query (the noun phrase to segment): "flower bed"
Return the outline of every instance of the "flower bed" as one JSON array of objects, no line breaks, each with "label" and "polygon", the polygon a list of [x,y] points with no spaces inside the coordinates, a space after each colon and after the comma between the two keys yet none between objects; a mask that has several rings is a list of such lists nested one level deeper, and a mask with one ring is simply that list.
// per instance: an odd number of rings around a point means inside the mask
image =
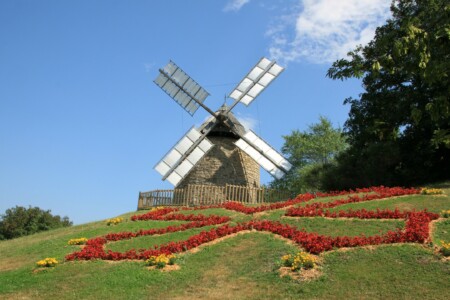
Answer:
[{"label": "flower bed", "polygon": [[251,214],[271,210],[278,209],[309,201],[315,198],[315,196],[311,194],[307,193],[298,195],[295,199],[289,200],[282,202],[273,203],[268,205],[262,205],[255,207],[250,207],[246,206],[241,203],[232,201],[222,204],[221,207],[228,210],[232,210],[243,213],[247,214]]},{"label": "flower bed", "polygon": [[406,189],[395,187],[396,188],[376,187],[368,189],[375,194],[368,194],[360,196],[356,195],[349,196],[346,198],[339,199],[332,202],[308,204],[303,207],[290,207],[286,213],[286,216],[301,217],[321,216],[334,218],[339,217],[381,218],[402,218],[406,217],[406,213],[402,213],[397,210],[393,211],[387,210],[368,211],[363,209],[355,211],[351,210],[346,211],[332,212],[323,209],[336,207],[341,205],[375,200],[397,196],[409,195],[414,194],[419,194],[421,190],[413,189]]},{"label": "flower bed", "polygon": [[[352,196],[327,203],[316,203],[297,208],[293,207],[289,209],[287,215],[294,216],[317,216],[340,217],[375,218],[406,219],[405,228],[379,235],[369,236],[362,235],[355,237],[342,236],[336,237],[327,236],[298,229],[289,225],[267,220],[255,220],[238,223],[233,226],[224,223],[230,221],[230,217],[218,216],[191,215],[175,214],[180,208],[160,208],[144,214],[132,216],[131,221],[159,220],[166,221],[173,220],[190,221],[185,224],[158,229],[141,230],[134,232],[111,233],[106,235],[88,240],[85,247],[81,250],[65,256],[67,260],[85,260],[96,259],[113,260],[134,259],[145,260],[162,255],[171,255],[189,250],[222,237],[237,233],[246,230],[264,231],[279,235],[293,241],[310,253],[316,254],[338,248],[397,243],[413,242],[424,243],[428,238],[430,221],[439,217],[439,215],[423,211],[404,212],[385,210],[369,211],[365,210],[330,212],[323,209],[356,202],[366,201],[395,196],[413,194],[417,194],[421,191],[414,189],[409,189],[377,187],[363,190],[374,194],[359,196]],[[104,245],[109,242],[133,238],[146,235],[161,234],[186,230],[212,225],[221,225],[194,235],[183,241],[165,243],[149,249],[131,249],[125,252],[104,251]],[[314,199],[315,195],[309,194],[300,195],[293,200],[256,207],[247,207],[237,202],[229,202],[219,206],[224,208],[250,214],[257,212],[285,207]],[[204,207],[199,209],[205,209],[211,207]]]}]

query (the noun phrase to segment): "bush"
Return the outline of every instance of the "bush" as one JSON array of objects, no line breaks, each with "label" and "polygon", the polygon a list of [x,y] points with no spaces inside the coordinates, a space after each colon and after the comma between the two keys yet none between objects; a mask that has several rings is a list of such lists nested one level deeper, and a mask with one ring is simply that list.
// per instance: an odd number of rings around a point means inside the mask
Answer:
[{"label": "bush", "polygon": [[45,211],[37,207],[31,207],[27,208],[18,206],[6,210],[4,215],[1,215],[0,224],[0,240],[11,239],[39,232],[62,227],[67,227],[73,224],[67,217],[53,216],[50,210]]}]

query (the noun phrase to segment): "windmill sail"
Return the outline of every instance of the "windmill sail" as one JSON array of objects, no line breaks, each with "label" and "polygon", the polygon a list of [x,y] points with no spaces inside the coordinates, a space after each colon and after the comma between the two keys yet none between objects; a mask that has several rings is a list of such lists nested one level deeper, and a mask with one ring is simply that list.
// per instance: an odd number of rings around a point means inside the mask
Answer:
[{"label": "windmill sail", "polygon": [[197,110],[200,104],[198,103],[203,103],[205,99],[209,96],[209,93],[204,89],[172,61],[170,61],[164,68],[159,70],[160,73],[154,82],[190,114],[193,115]]},{"label": "windmill sail", "polygon": [[273,176],[278,179],[284,176],[293,166],[279,153],[270,146],[264,141],[256,135],[253,131],[249,130],[239,140],[235,142],[235,145],[250,156],[262,167]]},{"label": "windmill sail", "polygon": [[158,172],[171,183],[176,186],[191,170],[204,155],[214,146],[206,137],[202,138],[202,134],[195,128],[191,128],[183,138],[181,138],[177,144],[159,161],[154,168]]},{"label": "windmill sail", "polygon": [[[259,171],[258,164],[276,178],[280,178],[290,170],[292,166],[284,157],[251,131],[238,130],[233,124],[231,117],[231,111],[239,102],[248,106],[284,69],[274,61],[262,57],[231,93],[229,97],[235,100],[233,104],[216,112],[213,111],[203,103],[208,96],[208,92],[204,89],[171,60],[160,72],[154,82],[190,114],[194,114],[200,105],[213,116],[200,129],[192,128],[154,167],[162,176],[163,180],[167,180],[176,186],[185,184],[185,178],[197,164],[214,146],[206,136],[214,137],[215,144],[217,138],[232,138],[231,145],[234,150],[236,146],[256,161],[252,163],[251,169],[255,168]],[[205,181],[214,178],[224,178],[228,181],[229,175],[223,168],[216,171],[224,173],[219,176],[209,176]],[[250,185],[250,180],[246,176],[243,181]],[[211,156],[218,154],[211,152]],[[225,165],[231,163],[226,160]],[[208,164],[205,168],[212,168]],[[251,184],[255,184],[255,179]]]},{"label": "windmill sail", "polygon": [[275,62],[263,57],[255,66],[244,78],[236,87],[230,94],[229,97],[248,106],[280,73],[285,69],[279,65]]}]

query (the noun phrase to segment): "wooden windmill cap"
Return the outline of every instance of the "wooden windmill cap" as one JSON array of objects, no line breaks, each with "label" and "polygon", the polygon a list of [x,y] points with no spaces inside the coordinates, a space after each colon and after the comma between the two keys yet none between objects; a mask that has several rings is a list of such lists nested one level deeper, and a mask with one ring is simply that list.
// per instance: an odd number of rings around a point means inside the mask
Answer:
[{"label": "wooden windmill cap", "polygon": [[232,112],[228,112],[228,106],[224,103],[216,112],[219,116],[219,118],[211,117],[206,120],[200,127],[200,129],[203,133],[203,130],[211,126],[215,125],[213,129],[208,133],[208,136],[220,136],[238,138],[246,133],[246,129],[237,119]]}]

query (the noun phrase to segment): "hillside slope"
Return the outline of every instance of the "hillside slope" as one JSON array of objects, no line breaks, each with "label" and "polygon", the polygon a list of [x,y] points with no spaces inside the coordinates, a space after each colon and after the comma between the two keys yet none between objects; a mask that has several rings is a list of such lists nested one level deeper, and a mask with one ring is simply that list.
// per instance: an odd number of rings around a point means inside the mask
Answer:
[{"label": "hillside slope", "polygon": [[[317,252],[319,260],[315,276],[310,280],[300,280],[279,276],[279,261],[284,254],[299,252],[299,246],[293,241],[265,231],[246,230],[178,254],[179,270],[168,272],[147,269],[143,260],[110,261],[106,258],[87,261],[64,261],[69,254],[81,252],[81,246],[68,245],[68,240],[83,237],[90,239],[112,233],[137,232],[141,230],[186,227],[193,217],[174,217],[170,220],[154,220],[131,221],[131,215],[144,215],[144,211],[127,213],[121,216],[126,221],[114,226],[108,226],[102,221],[51,231],[0,243],[0,297],[8,299],[99,299],[103,298],[124,299],[302,299],[310,298],[323,299],[340,299],[345,298],[374,299],[446,299],[450,291],[450,262],[437,252],[441,239],[450,243],[450,219],[439,218],[431,223],[432,235],[425,243],[419,242],[399,243],[337,249]],[[297,213],[320,203],[327,205],[339,199],[350,199],[354,194],[314,198],[278,209],[252,213],[238,205],[230,207],[180,211],[162,216],[181,215],[204,215],[209,221],[215,216],[229,217],[227,224],[231,227],[251,222],[254,229],[263,223],[279,222],[297,232],[303,229],[308,233],[315,233],[333,238],[346,236],[350,239],[361,235],[370,236],[384,236],[391,232],[401,232],[407,226],[408,218],[383,219],[315,217],[286,217],[286,212]],[[428,212],[435,213],[450,209],[450,184],[443,184],[445,195],[409,195],[342,204],[328,208],[329,212],[385,209],[402,211],[422,210],[427,207]],[[185,241],[194,235],[225,226],[220,223],[162,234],[143,235],[106,244],[105,249],[115,253],[124,253],[131,249],[149,249],[156,245]],[[36,267],[36,262],[47,257],[55,257],[60,263],[55,267],[42,270]]]}]

